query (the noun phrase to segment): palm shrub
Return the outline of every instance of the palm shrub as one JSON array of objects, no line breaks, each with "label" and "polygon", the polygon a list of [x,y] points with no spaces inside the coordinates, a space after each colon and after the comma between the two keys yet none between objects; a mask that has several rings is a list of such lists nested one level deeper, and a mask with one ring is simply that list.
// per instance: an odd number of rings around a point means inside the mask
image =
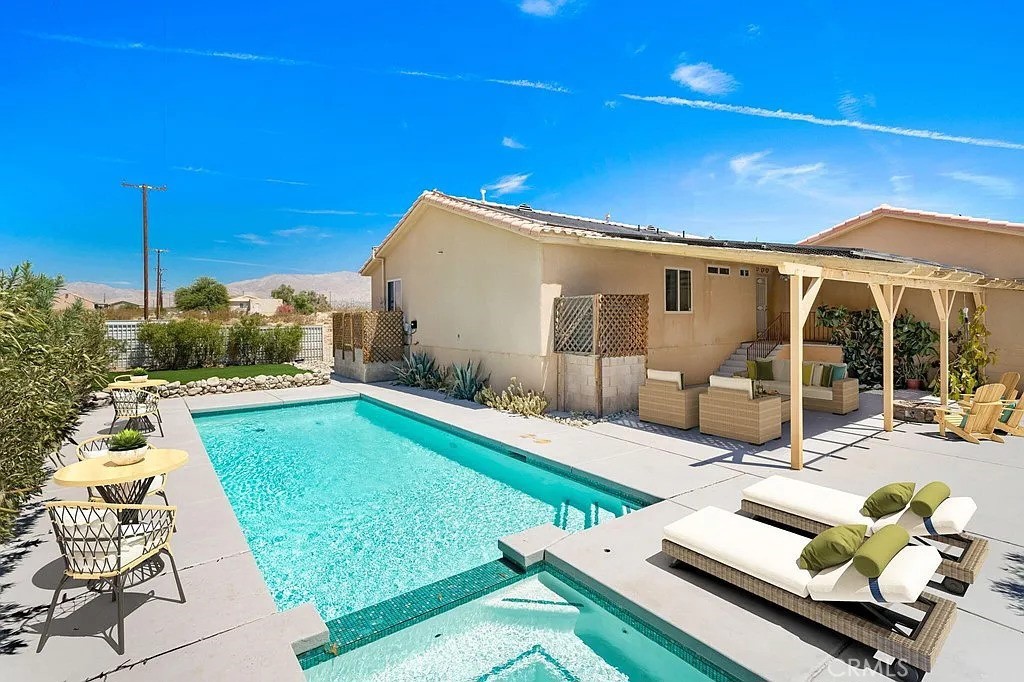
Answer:
[{"label": "palm shrub", "polygon": [[429,389],[438,389],[444,387],[446,380],[446,371],[438,367],[436,361],[428,354],[424,352],[415,352],[405,357],[402,365],[395,367],[396,379],[395,383],[399,385]]},{"label": "palm shrub", "polygon": [[85,309],[79,304],[62,311],[52,311],[51,306],[55,293],[63,284],[62,279],[33,273],[29,264],[25,263],[7,272],[0,271],[0,543],[10,537],[13,521],[23,503],[38,493],[45,479],[44,463],[47,455],[59,449],[78,424],[78,415],[88,394],[103,381],[118,344],[107,338],[103,315]]},{"label": "palm shrub", "polygon": [[271,364],[278,364],[294,361],[300,352],[303,333],[301,326],[297,325],[278,325],[262,331],[261,338],[264,354],[264,361]]},{"label": "palm shrub", "polygon": [[486,385],[489,379],[489,374],[486,378],[481,376],[482,367],[468,360],[464,366],[454,363],[448,368],[444,390],[447,395],[455,399],[474,400],[478,394]]},{"label": "palm shrub", "polygon": [[227,356],[230,364],[245,365],[257,365],[258,358],[263,347],[262,316],[254,314],[244,316],[229,327],[227,334]]},{"label": "palm shrub", "polygon": [[[986,306],[982,305],[971,315],[964,308],[959,313],[960,327],[950,335],[949,382],[950,395],[955,399],[972,392],[986,380],[985,368],[997,360],[997,352],[989,348],[989,338],[991,334],[984,322]],[[932,385],[933,391],[938,389],[937,379]]]},{"label": "palm shrub", "polygon": [[509,386],[499,394],[489,387],[483,388],[476,396],[477,402],[498,410],[514,413],[526,416],[536,416],[542,414],[548,405],[548,401],[542,392],[538,393],[532,390],[526,390],[516,377],[512,377]]}]

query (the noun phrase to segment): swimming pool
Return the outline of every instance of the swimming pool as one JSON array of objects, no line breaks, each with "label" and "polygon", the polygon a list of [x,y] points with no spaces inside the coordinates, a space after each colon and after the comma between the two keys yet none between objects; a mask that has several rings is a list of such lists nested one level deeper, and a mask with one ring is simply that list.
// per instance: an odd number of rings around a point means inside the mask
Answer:
[{"label": "swimming pool", "polygon": [[692,651],[673,642],[600,599],[597,595],[546,569],[527,576],[510,585],[336,657],[325,657],[305,671],[308,682],[395,682],[429,680],[480,682],[532,682],[615,681],[730,682],[735,678]]},{"label": "swimming pool", "polygon": [[410,417],[363,398],[195,415],[195,424],[279,610],[313,600],[323,618],[328,621],[500,558],[497,539],[548,522],[574,532],[631,511],[637,503],[534,465],[430,423]]}]

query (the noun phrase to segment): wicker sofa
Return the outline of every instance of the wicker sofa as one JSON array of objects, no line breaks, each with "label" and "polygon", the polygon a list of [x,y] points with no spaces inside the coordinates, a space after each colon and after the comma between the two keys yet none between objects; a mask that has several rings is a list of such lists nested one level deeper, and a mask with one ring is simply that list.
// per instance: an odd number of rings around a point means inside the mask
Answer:
[{"label": "wicker sofa", "polygon": [[700,432],[759,445],[781,437],[782,407],[780,395],[770,395],[754,396],[752,382],[748,379],[711,376],[708,391],[699,395],[699,418]]},{"label": "wicker sofa", "polygon": [[[803,406],[807,409],[833,413],[842,415],[859,409],[859,381],[853,378],[843,378],[833,381],[830,387],[815,385],[803,384]],[[790,361],[781,359],[771,359],[773,379],[758,381],[766,391],[775,391],[784,395],[790,395]],[[804,362],[804,366],[812,366],[816,365],[846,368],[846,364]],[[738,375],[746,378],[749,373],[743,372]]]},{"label": "wicker sofa", "polygon": [[684,387],[682,372],[648,369],[646,383],[639,388],[639,420],[682,429],[689,429],[698,425],[698,395],[706,391],[708,386]]}]

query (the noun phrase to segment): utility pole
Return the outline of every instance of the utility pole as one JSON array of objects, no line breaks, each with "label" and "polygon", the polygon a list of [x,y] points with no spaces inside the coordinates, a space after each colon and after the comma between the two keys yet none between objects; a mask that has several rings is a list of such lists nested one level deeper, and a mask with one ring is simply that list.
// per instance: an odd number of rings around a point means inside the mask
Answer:
[{"label": "utility pole", "polygon": [[149,313],[149,278],[148,259],[149,255],[148,240],[148,191],[167,191],[167,186],[152,186],[145,184],[134,184],[124,181],[120,184],[126,188],[140,189],[142,198],[142,244],[143,266],[143,284],[144,294],[143,309],[144,319],[148,319]]},{"label": "utility pole", "polygon": [[160,319],[163,306],[163,269],[161,266],[161,254],[169,250],[156,248],[152,250],[156,255],[156,300],[155,305],[156,319]]}]

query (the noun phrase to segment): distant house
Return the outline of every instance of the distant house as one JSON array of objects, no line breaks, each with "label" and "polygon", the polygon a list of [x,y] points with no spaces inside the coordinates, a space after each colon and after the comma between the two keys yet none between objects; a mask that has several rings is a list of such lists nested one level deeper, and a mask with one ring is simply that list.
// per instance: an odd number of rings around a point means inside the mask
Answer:
[{"label": "distant house", "polygon": [[285,303],[282,299],[274,298],[265,298],[242,294],[229,298],[229,310],[239,312],[246,314],[253,314],[272,315],[276,313],[279,307]]},{"label": "distant house", "polygon": [[53,310],[62,310],[72,307],[76,302],[80,302],[85,309],[93,310],[99,307],[96,303],[76,293],[66,290],[60,290],[54,298],[53,305]]},{"label": "distant house", "polygon": [[117,300],[117,301],[97,303],[95,304],[95,308],[100,309],[126,309],[141,308],[140,304],[125,300]]}]

